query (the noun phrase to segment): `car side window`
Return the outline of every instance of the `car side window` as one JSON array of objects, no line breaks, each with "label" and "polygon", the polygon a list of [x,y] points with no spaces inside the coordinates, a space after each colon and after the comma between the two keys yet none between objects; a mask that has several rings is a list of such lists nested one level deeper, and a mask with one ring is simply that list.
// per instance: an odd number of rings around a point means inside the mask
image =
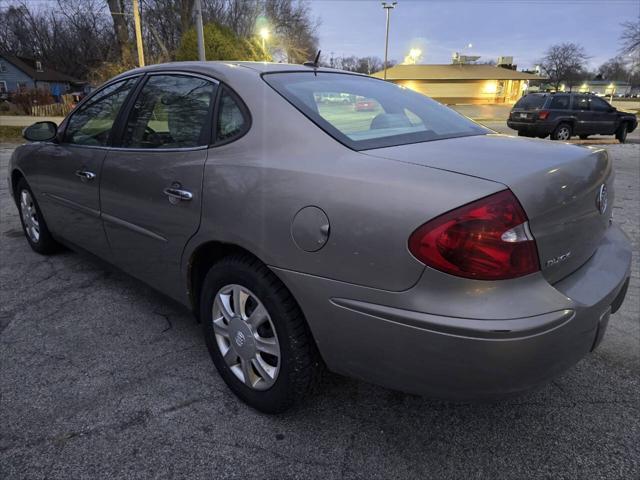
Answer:
[{"label": "car side window", "polygon": [[585,96],[581,95],[578,95],[574,96],[574,107],[572,107],[576,110],[589,110],[590,108],[589,104],[590,104],[589,98]]},{"label": "car side window", "polygon": [[549,109],[569,110],[570,105],[570,95],[554,95],[551,100],[549,105]]},{"label": "car side window", "polygon": [[218,107],[218,114],[216,124],[216,142],[228,142],[241,136],[246,132],[249,127],[249,120],[245,109],[238,99],[226,88],[223,87],[220,97]]},{"label": "car side window", "polygon": [[128,95],[138,80],[138,78],[132,78],[111,84],[93,96],[70,117],[65,132],[64,141],[71,144],[95,146],[106,146],[115,120]]},{"label": "car side window", "polygon": [[122,142],[122,147],[155,149],[162,148],[185,148],[201,146],[208,143],[207,134],[211,109],[216,93],[217,85],[203,78],[183,75],[151,75],[138,95],[127,120]]},{"label": "car side window", "polygon": [[599,98],[595,97],[591,99],[591,108],[593,111],[604,112],[609,112],[611,108],[611,106],[606,102]]}]

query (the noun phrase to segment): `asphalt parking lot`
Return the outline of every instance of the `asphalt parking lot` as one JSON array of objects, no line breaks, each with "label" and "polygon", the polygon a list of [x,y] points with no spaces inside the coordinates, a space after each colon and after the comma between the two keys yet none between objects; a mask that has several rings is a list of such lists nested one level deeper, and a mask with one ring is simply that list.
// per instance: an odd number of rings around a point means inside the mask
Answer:
[{"label": "asphalt parking lot", "polygon": [[259,414],[235,400],[213,368],[198,326],[189,313],[137,281],[89,257],[68,251],[51,257],[42,257],[29,250],[4,178],[13,145],[0,145],[0,374],[0,479],[37,478],[207,478],[262,479],[321,478],[412,479],[416,478],[491,479],[636,479],[640,470],[640,284],[638,262],[640,227],[640,143],[620,144],[603,139],[617,170],[615,218],[633,239],[634,264],[628,297],[620,312],[614,315],[600,348],[562,376],[534,393],[491,404],[453,404],[412,396],[328,374],[316,396],[295,412],[273,417]]}]

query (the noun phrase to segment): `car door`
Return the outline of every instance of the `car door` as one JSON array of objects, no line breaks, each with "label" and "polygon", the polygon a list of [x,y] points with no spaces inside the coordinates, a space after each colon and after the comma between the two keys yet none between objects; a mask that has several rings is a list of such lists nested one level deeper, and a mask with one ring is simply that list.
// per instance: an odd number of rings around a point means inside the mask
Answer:
[{"label": "car door", "polygon": [[102,257],[108,257],[110,251],[106,239],[100,215],[99,185],[103,161],[108,151],[114,123],[128,97],[132,92],[140,77],[135,77],[117,81],[108,85],[94,94],[74,112],[61,128],[59,141],[45,144],[34,158],[37,163],[38,185],[41,194],[40,203],[49,228],[54,234],[84,249]]},{"label": "car door", "polygon": [[573,133],[576,135],[584,135],[593,134],[595,129],[592,120],[590,106],[590,101],[589,97],[585,95],[575,94],[573,97],[573,109],[576,120]]},{"label": "car door", "polygon": [[595,96],[591,98],[591,112],[594,132],[592,133],[607,135],[615,133],[616,128],[617,116],[615,109],[607,102]]},{"label": "car door", "polygon": [[176,288],[181,285],[180,266],[181,255],[188,240],[197,231],[200,222],[202,177],[211,136],[211,119],[218,85],[214,80],[196,75],[171,73],[155,73],[148,76],[134,101],[130,102],[117,147],[108,152],[102,169],[101,196],[102,216],[107,237],[113,253],[114,262],[124,270],[177,299],[183,300],[184,288]]}]

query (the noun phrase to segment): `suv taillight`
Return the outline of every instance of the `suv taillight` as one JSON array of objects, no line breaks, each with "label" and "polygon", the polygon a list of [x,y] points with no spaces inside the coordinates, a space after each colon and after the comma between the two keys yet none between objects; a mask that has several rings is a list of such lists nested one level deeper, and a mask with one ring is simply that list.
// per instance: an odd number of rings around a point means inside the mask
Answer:
[{"label": "suv taillight", "polygon": [[536,244],[529,230],[527,217],[519,202],[510,190],[504,190],[446,213],[428,222],[417,229],[409,238],[409,250],[419,260],[428,266],[456,276],[484,280],[494,280],[515,278],[540,270]]},{"label": "suv taillight", "polygon": [[545,110],[541,110],[538,114],[538,118],[541,120],[546,120],[548,117],[550,113],[549,111]]}]

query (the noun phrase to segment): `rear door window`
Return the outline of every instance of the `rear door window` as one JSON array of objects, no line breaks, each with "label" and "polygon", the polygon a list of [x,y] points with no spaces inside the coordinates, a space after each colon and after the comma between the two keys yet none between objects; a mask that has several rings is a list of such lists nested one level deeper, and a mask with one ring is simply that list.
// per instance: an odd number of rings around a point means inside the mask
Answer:
[{"label": "rear door window", "polygon": [[573,109],[576,110],[589,110],[590,108],[590,100],[587,96],[581,95],[575,95],[574,98],[573,105]]},{"label": "rear door window", "polygon": [[570,107],[570,95],[554,95],[551,100],[548,109],[564,110],[568,110]]},{"label": "rear door window", "polygon": [[530,94],[523,97],[515,104],[514,108],[520,109],[527,110],[541,109],[546,101],[546,95],[534,94]]}]

